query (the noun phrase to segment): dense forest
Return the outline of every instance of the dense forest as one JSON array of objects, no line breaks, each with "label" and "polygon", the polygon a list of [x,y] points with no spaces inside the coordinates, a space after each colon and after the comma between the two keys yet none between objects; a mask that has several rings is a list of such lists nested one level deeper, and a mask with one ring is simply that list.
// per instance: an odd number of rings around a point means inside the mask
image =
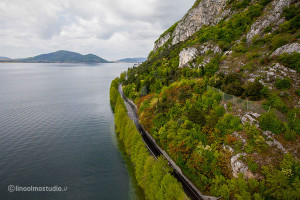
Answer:
[{"label": "dense forest", "polygon": [[[114,107],[116,124],[120,139],[123,140],[135,166],[139,166],[138,161],[143,162],[146,151],[135,155],[133,147],[138,145],[139,137],[132,122],[126,118],[126,111],[117,92],[117,84],[122,82],[125,95],[134,101],[138,108],[140,122],[153,137],[161,148],[163,148],[182,170],[185,175],[204,193],[226,199],[256,199],[300,199],[300,148],[299,144],[300,136],[299,80],[300,64],[300,50],[284,51],[289,46],[299,46],[300,26],[300,13],[299,2],[293,1],[280,12],[280,24],[271,23],[263,28],[262,33],[251,36],[252,25],[263,19],[271,13],[277,1],[265,0],[252,1],[248,0],[228,0],[223,9],[230,10],[229,15],[213,25],[205,25],[185,40],[174,43],[177,28],[184,20],[175,24],[163,34],[157,42],[169,35],[170,37],[165,43],[151,52],[147,60],[139,66],[130,68],[112,82],[111,100]],[[198,52],[182,65],[184,51]],[[191,13],[201,6],[201,1],[197,0],[189,12]],[[149,172],[136,170],[136,177]],[[156,189],[147,192],[153,192],[163,188],[158,184]],[[154,195],[148,199],[162,199]],[[212,48],[203,50],[203,46]]]}]

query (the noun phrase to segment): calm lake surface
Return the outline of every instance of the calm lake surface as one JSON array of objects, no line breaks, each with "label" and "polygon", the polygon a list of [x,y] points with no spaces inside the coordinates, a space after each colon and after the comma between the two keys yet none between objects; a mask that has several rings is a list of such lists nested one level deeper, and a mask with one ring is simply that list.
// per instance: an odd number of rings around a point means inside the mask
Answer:
[{"label": "calm lake surface", "polygon": [[[1,63],[0,68],[0,199],[35,200],[61,199],[66,200],[125,200],[135,198],[134,192],[130,185],[130,179],[123,159],[116,143],[114,128],[113,116],[109,102],[109,89],[111,81],[133,64],[100,64],[96,65],[74,64],[11,64]],[[23,187],[30,187],[59,186],[67,189],[67,192],[8,192],[8,185]]]}]

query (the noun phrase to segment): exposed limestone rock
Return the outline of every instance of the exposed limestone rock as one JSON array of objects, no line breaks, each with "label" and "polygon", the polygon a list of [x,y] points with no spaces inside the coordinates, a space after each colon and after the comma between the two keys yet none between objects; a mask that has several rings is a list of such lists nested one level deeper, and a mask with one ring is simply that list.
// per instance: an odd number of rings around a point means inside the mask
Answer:
[{"label": "exposed limestone rock", "polygon": [[286,154],[287,152],[285,148],[284,148],[282,144],[275,139],[274,138],[274,134],[270,131],[265,131],[264,130],[263,135],[266,136],[267,141],[266,143],[270,146],[275,146],[279,149],[284,153]]},{"label": "exposed limestone rock", "polygon": [[300,78],[299,73],[298,73],[294,70],[286,67],[278,63],[275,64],[269,67],[269,71],[268,72],[264,72],[266,73],[266,77],[265,81],[270,82],[275,82],[277,78],[278,79],[287,78],[293,79],[292,80],[293,87],[299,87],[299,81],[298,81]]},{"label": "exposed limestone rock", "polygon": [[261,117],[260,116],[260,114],[252,112],[249,112],[245,114],[241,119],[241,120],[244,125],[247,121],[248,122],[252,125],[254,124],[258,124],[257,118]]},{"label": "exposed limestone rock", "polygon": [[231,152],[232,153],[234,153],[234,149],[228,145],[223,145],[223,149]]},{"label": "exposed limestone rock", "polygon": [[198,52],[199,51],[195,48],[187,48],[189,49],[184,49],[180,52],[179,57],[180,61],[179,63],[179,67],[184,67],[187,63],[191,61],[197,56]]},{"label": "exposed limestone rock", "polygon": [[228,16],[228,15],[230,11],[228,10],[223,11],[224,8],[226,4],[227,0],[202,0],[196,8],[190,10],[178,24],[173,34],[174,37],[172,43],[173,45],[181,41],[185,40],[196,32],[201,29],[203,25],[213,25],[217,23],[226,16]]},{"label": "exposed limestone rock", "polygon": [[233,173],[234,178],[235,177],[239,177],[238,176],[239,173],[243,173],[244,174],[246,178],[252,178],[254,177],[253,173],[249,170],[248,166],[246,165],[241,161],[238,159],[242,156],[246,156],[248,154],[244,153],[240,153],[236,155],[231,158],[231,165]]},{"label": "exposed limestone rock", "polygon": [[[184,67],[187,63],[191,61],[199,55],[204,56],[208,51],[212,51],[215,54],[223,52],[219,46],[212,43],[204,43],[204,44],[199,46],[196,48],[193,47],[191,48],[184,49],[180,52],[179,57],[180,61],[179,63],[179,67]],[[211,59],[207,58],[206,59],[205,58],[201,64],[202,65],[208,64]]]},{"label": "exposed limestone rock", "polygon": [[163,46],[170,38],[171,37],[171,33],[167,33],[167,34],[160,38],[156,41],[154,47],[154,51],[155,51],[159,48]]},{"label": "exposed limestone rock", "polygon": [[272,87],[270,88],[275,87],[275,83],[277,79],[290,78],[292,81],[292,87],[297,88],[299,87],[299,84],[300,74],[298,73],[294,70],[286,67],[279,63],[273,63],[275,64],[269,65],[266,70],[266,68],[261,68],[247,75],[247,81],[251,82],[258,78],[262,77],[263,78],[258,81],[261,83],[265,86]]},{"label": "exposed limestone rock", "polygon": [[224,55],[229,55],[233,53],[233,51],[231,50],[230,51],[226,51],[225,50]]},{"label": "exposed limestone rock", "polygon": [[198,67],[203,67],[211,61],[211,58],[205,58],[199,65]]},{"label": "exposed limestone rock", "polygon": [[232,133],[232,136],[236,137],[236,139],[237,137],[239,141],[240,140],[244,146],[245,145],[247,144],[246,138],[245,140],[239,133],[235,131],[236,132]]},{"label": "exposed limestone rock", "polygon": [[300,44],[298,43],[291,43],[293,44],[288,44],[281,47],[277,49],[272,53],[271,57],[276,56],[278,56],[282,54],[283,53],[290,53],[288,54],[295,52],[296,52],[300,53]]},{"label": "exposed limestone rock", "polygon": [[263,33],[263,31],[266,27],[270,25],[277,26],[283,23],[285,19],[281,19],[281,15],[283,10],[285,7],[290,5],[293,1],[294,0],[274,0],[271,4],[271,8],[263,15],[256,20],[252,25],[250,30],[247,35],[247,41],[250,42],[255,35]]},{"label": "exposed limestone rock", "polygon": [[198,51],[200,55],[205,55],[208,51],[212,51],[214,54],[218,54],[222,52],[222,50],[219,46],[212,43],[204,43],[204,44],[198,47]]},{"label": "exposed limestone rock", "polygon": [[243,116],[241,120],[244,125],[247,121],[248,122],[252,125],[253,123],[257,123],[257,120],[251,117],[251,116],[247,114]]}]

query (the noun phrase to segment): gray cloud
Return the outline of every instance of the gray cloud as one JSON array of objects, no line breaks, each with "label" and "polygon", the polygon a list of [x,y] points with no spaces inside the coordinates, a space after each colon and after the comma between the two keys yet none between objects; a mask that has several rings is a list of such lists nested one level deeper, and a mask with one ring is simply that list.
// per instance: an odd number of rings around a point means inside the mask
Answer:
[{"label": "gray cloud", "polygon": [[194,0],[117,0],[40,0],[1,0],[0,5],[0,56],[6,56],[14,58],[26,57],[58,50],[62,49],[79,52],[84,54],[93,53],[110,60],[113,60],[125,57],[142,56],[146,56],[153,47],[154,42],[164,30],[180,19],[188,10],[194,2]]}]

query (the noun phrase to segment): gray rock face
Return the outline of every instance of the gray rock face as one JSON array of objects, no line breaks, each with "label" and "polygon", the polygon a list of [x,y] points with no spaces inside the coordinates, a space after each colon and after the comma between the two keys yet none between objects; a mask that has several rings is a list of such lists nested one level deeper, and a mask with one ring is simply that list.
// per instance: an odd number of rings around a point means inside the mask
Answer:
[{"label": "gray rock face", "polygon": [[281,47],[277,49],[272,53],[271,57],[276,56],[278,56],[282,54],[283,53],[287,53],[292,54],[290,53],[296,52],[300,53],[300,44],[298,43],[291,43],[293,44],[288,44]]},{"label": "gray rock face", "polygon": [[270,131],[264,131],[263,134],[265,137],[266,135],[267,141],[266,143],[270,146],[274,146],[281,150],[282,152],[286,154],[287,153],[288,153],[286,149],[284,148],[282,144],[275,139],[274,138],[274,134]]},{"label": "gray rock face", "polygon": [[212,43],[205,43],[197,48],[200,55],[205,55],[208,51],[212,51],[215,54],[221,53],[222,51],[222,50],[219,46],[215,45]]},{"label": "gray rock face", "polygon": [[179,59],[180,59],[179,66],[180,68],[185,66],[188,62],[192,61],[197,55],[198,54],[198,50],[195,48],[187,48],[189,49],[184,49],[180,52]]},{"label": "gray rock face", "polygon": [[239,173],[243,173],[244,174],[246,178],[253,178],[254,176],[250,170],[249,170],[248,166],[238,159],[242,156],[246,156],[248,154],[244,153],[240,153],[236,155],[231,158],[231,165],[233,173],[234,178],[235,177],[239,177],[238,176]]},{"label": "gray rock face", "polygon": [[226,4],[227,0],[202,0],[196,8],[190,10],[178,24],[174,32],[173,33],[173,38],[174,36],[172,43],[173,45],[181,41],[185,40],[199,30],[200,30],[203,25],[213,25],[217,23],[222,19],[229,14],[230,11],[228,10],[223,11],[224,8]]},{"label": "gray rock face", "polygon": [[235,131],[236,132],[232,133],[232,136],[236,137],[237,139],[241,141],[243,145],[246,145],[247,143],[246,139],[243,138],[239,133]]},{"label": "gray rock face", "polygon": [[170,38],[171,37],[171,33],[167,33],[167,34],[160,38],[156,41],[154,47],[154,51],[155,51],[159,48],[163,46]]},{"label": "gray rock face", "polygon": [[[212,43],[204,43],[204,44],[199,46],[196,48],[192,47],[192,48],[183,49],[180,53],[179,57],[180,61],[179,63],[179,67],[183,67],[186,66],[187,63],[191,61],[199,55],[203,55],[204,57],[208,51],[212,51],[215,54],[221,53],[222,51],[220,47]],[[206,60],[204,60],[204,64],[206,64]],[[208,63],[210,60],[209,58]]]},{"label": "gray rock face", "polygon": [[241,121],[243,124],[248,123],[251,125],[256,125],[254,126],[259,127],[259,124],[258,119],[261,115],[257,113],[250,111],[251,112],[246,112],[244,116],[241,117]]},{"label": "gray rock face", "polygon": [[275,25],[277,26],[284,22],[284,19],[281,19],[281,15],[283,10],[285,7],[290,5],[293,1],[294,0],[274,0],[271,5],[271,8],[263,15],[256,20],[252,25],[250,30],[247,35],[247,41],[250,42],[255,35],[260,34],[261,34],[266,27],[270,25]]}]

